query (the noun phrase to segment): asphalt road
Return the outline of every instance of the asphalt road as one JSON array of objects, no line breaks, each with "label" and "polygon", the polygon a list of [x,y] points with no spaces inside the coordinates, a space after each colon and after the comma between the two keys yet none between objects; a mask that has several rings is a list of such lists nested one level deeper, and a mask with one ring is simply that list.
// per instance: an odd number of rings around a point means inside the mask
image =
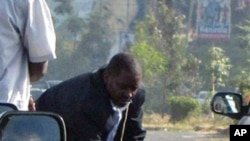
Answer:
[{"label": "asphalt road", "polygon": [[147,137],[146,135],[145,141],[229,141],[229,135],[221,134],[210,133],[194,132],[193,131],[187,132],[176,132],[170,131],[172,132],[164,131],[147,131]]}]

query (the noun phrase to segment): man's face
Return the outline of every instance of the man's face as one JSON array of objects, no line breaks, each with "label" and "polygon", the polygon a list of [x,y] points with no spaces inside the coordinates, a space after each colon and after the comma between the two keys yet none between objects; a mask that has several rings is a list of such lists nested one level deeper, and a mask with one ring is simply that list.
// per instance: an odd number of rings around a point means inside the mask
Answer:
[{"label": "man's face", "polygon": [[114,104],[119,107],[122,107],[129,103],[135,95],[139,86],[141,79],[141,74],[131,74],[127,72],[123,71],[117,76],[113,76],[107,75],[105,79],[106,85],[106,86]]}]

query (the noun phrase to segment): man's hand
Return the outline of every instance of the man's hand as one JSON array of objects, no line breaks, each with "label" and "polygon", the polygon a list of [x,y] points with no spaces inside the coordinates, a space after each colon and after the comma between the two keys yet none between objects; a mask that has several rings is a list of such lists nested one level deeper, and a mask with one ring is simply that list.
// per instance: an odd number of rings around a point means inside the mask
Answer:
[{"label": "man's hand", "polygon": [[36,104],[31,94],[29,101],[28,108],[29,111],[36,111]]}]

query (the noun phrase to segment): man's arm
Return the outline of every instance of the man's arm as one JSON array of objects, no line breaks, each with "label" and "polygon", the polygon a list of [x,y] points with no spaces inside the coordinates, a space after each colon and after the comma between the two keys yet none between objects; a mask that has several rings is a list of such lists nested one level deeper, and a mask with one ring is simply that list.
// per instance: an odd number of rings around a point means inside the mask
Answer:
[{"label": "man's arm", "polygon": [[143,141],[146,135],[146,131],[142,126],[142,120],[143,114],[142,110],[140,110],[136,113],[137,114],[132,116],[128,119],[125,129],[124,140],[135,141]]},{"label": "man's arm", "polygon": [[29,62],[29,69],[30,81],[33,82],[37,81],[43,77],[47,72],[48,66],[48,61],[43,61],[45,62],[35,63]]},{"label": "man's arm", "polygon": [[36,0],[31,3],[27,3],[27,6],[23,13],[23,14],[27,16],[25,19],[27,19],[24,32],[22,35],[23,40],[23,44],[27,51],[29,62],[28,67],[29,65],[29,69],[30,81],[32,82],[37,81],[43,77],[47,72],[48,64],[48,60],[56,59],[55,48],[56,38],[55,34],[54,27],[50,10],[46,2],[46,0]]}]

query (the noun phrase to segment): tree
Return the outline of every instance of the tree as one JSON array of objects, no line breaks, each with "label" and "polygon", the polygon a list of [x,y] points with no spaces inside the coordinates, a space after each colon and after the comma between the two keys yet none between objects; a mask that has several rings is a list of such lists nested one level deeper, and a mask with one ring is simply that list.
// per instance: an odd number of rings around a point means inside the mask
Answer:
[{"label": "tree", "polygon": [[[157,103],[160,106],[162,117],[166,111],[166,99],[169,94],[185,95],[183,89],[188,81],[193,78],[191,76],[187,77],[190,73],[182,71],[192,66],[195,66],[191,69],[196,72],[198,71],[197,66],[199,61],[193,57],[190,56],[189,59],[186,59],[186,45],[185,33],[183,34],[182,30],[182,26],[183,16],[176,14],[173,10],[168,8],[165,4],[159,2],[156,9],[154,9],[147,15],[145,20],[137,23],[136,30],[136,43],[132,48],[132,52],[137,55],[143,66],[144,72],[146,76],[146,82],[148,86],[160,88],[160,96]],[[194,73],[193,77],[198,77],[197,73]]]},{"label": "tree", "polygon": [[72,5],[72,2],[75,0],[54,0],[55,2],[59,2],[58,6],[53,10],[58,14],[61,15],[71,14],[74,10],[72,9],[74,9]]},{"label": "tree", "polygon": [[182,80],[184,82],[185,86],[189,88],[188,94],[191,95],[195,96],[196,92],[201,88],[202,84],[202,78],[199,73],[200,66],[201,62],[198,58],[191,54],[188,54],[187,53],[185,62],[182,68],[183,75]]},{"label": "tree", "polygon": [[[79,9],[75,7],[72,7],[74,0],[53,0],[56,7],[54,10],[60,20],[56,26],[57,46],[57,53],[58,59],[54,62],[50,62],[52,63],[49,69],[50,72],[47,78],[54,79],[67,79],[84,72],[91,71],[104,64],[105,64],[109,57],[110,49],[112,46],[112,31],[110,27],[109,22],[110,17],[104,10],[102,14],[93,11],[88,17],[89,18],[84,19],[78,16]],[[57,69],[59,68],[65,68],[63,69]]]},{"label": "tree", "polygon": [[81,37],[81,33],[83,30],[83,29],[85,22],[82,18],[75,16],[73,16],[69,18],[66,22],[67,22],[66,26],[67,28],[70,32],[71,33],[72,33],[73,44],[73,48],[75,48],[77,44],[77,41],[81,39],[78,39]]},{"label": "tree", "polygon": [[249,83],[248,85],[250,78],[250,67],[249,69],[250,61],[250,28],[249,23],[250,25],[250,20],[245,20],[244,23],[238,24],[236,26],[239,31],[241,34],[238,35],[236,39],[240,44],[239,48],[245,51],[243,52],[247,57],[242,63],[242,65],[237,68],[237,74],[234,78],[236,85],[239,89],[239,91],[243,94],[247,92],[244,92],[245,86],[247,90],[249,85]]},{"label": "tree", "polygon": [[81,40],[76,50],[73,55],[73,57],[74,61],[78,63],[79,70],[83,69],[82,65],[86,66],[85,67],[84,69],[89,71],[97,68],[106,63],[109,58],[110,52],[110,50],[112,46],[112,31],[109,24],[108,23],[109,16],[104,14],[101,15],[99,12],[94,12],[96,13],[91,13],[89,18],[85,21],[87,21],[85,26],[83,27],[84,29]]},{"label": "tree", "polygon": [[226,79],[229,75],[230,69],[232,65],[230,64],[230,60],[229,58],[225,56],[224,51],[219,47],[213,47],[208,50],[208,64],[206,67],[207,74],[209,77],[211,81],[211,88],[212,92],[215,92],[217,88],[217,87],[221,86],[225,86],[225,83]]},{"label": "tree", "polygon": [[248,75],[245,76],[250,77],[250,67],[249,69],[250,61],[250,28],[249,23],[250,25],[250,20],[246,20],[245,23],[247,24],[241,25],[237,25],[237,26],[242,33],[242,35],[238,36],[238,40],[241,42],[241,46],[240,46],[245,52],[247,56],[246,62],[243,63],[246,65],[243,65],[242,70],[243,71]]}]

